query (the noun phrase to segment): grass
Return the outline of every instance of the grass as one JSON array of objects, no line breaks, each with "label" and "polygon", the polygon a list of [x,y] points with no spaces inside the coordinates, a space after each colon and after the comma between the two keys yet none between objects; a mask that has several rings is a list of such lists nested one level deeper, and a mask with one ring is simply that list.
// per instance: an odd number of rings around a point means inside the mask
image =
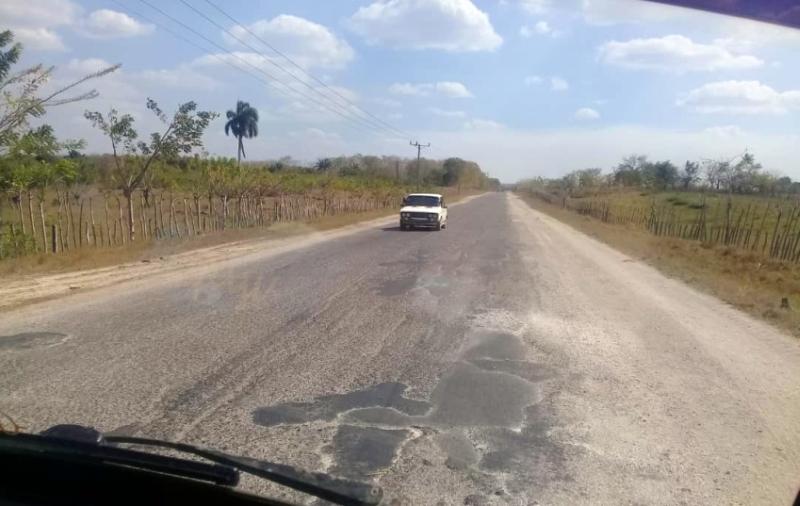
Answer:
[{"label": "grass", "polygon": [[[680,279],[697,288],[713,295],[737,308],[786,330],[796,336],[800,336],[800,265],[766,259],[754,253],[721,246],[704,245],[699,242],[666,237],[657,237],[638,227],[632,226],[607,224],[595,219],[577,214],[526,195],[521,195],[530,206],[551,216],[635,258],[640,259],[672,277]],[[784,297],[789,302],[789,308],[781,308]],[[634,200],[640,196],[636,193],[624,198]],[[657,197],[666,202],[670,195],[662,195]]]},{"label": "grass", "polygon": [[[647,209],[654,205],[658,208],[667,207],[674,213],[678,224],[695,224],[699,214],[705,206],[706,212],[706,222],[708,226],[717,226],[724,225],[728,198],[728,194],[673,191],[661,192],[645,192],[629,190],[570,198],[574,202],[609,202],[612,214],[623,213],[634,208]],[[732,219],[749,206],[754,206],[755,214],[750,213],[749,218],[760,224],[762,217],[767,228],[775,223],[778,208],[783,209],[785,214],[787,210],[798,204],[798,200],[748,195],[731,195]]]}]

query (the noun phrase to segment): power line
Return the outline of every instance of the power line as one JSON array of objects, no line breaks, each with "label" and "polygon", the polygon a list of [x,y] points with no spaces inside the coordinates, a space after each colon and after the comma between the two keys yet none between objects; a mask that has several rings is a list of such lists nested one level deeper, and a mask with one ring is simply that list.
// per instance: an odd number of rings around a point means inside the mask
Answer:
[{"label": "power line", "polygon": [[[257,71],[295,94],[305,98],[353,123],[357,127],[367,130],[372,131],[372,125],[366,126],[355,119],[329,107],[324,103],[293,88],[274,76],[225,48],[196,30],[155,6],[146,0],[139,1],[185,29],[218,49]],[[230,61],[195,43],[169,29],[162,24],[138,12],[139,16],[159,26],[180,39],[198,48],[219,60],[255,78],[259,81],[282,93],[292,99],[296,98],[282,89],[277,87],[273,82],[265,80],[249,71],[231,63]],[[116,5],[122,5],[116,0],[112,0]]]},{"label": "power line", "polygon": [[[358,110],[371,117],[388,128],[404,136],[412,137],[409,133],[396,128],[358,105],[339,93],[322,80],[313,75],[287,55],[280,51],[265,40],[253,32],[245,25],[234,18],[229,14],[210,0],[203,0],[208,4],[232,22],[239,26],[257,40],[277,54],[282,57],[296,68],[332,93]],[[294,76],[294,75],[279,66],[285,72]]]},{"label": "power line", "polygon": [[[266,71],[225,48],[191,27],[167,13],[152,4],[147,0],[139,0],[139,1],[185,29],[191,32],[225,53],[232,56],[272,80],[280,84],[287,89],[297,94],[310,100],[347,120],[352,121],[357,125],[363,127],[361,123],[357,123],[355,119],[327,106],[328,105],[293,88]],[[273,88],[275,86],[270,84]]]},{"label": "power line", "polygon": [[[241,44],[251,50],[263,57],[265,61],[274,66],[313,92],[322,97],[322,99],[328,101],[338,108],[346,114],[354,114],[350,108],[332,100],[329,96],[324,94],[318,89],[301,79],[248,43],[240,38],[229,30],[189,3],[185,0],[180,0],[181,3],[208,22],[217,28],[222,30]],[[369,119],[359,115],[354,115],[355,118],[375,128],[387,131],[392,135],[398,135],[392,126],[387,127],[378,122]],[[406,135],[400,131],[400,135],[405,139]]]}]

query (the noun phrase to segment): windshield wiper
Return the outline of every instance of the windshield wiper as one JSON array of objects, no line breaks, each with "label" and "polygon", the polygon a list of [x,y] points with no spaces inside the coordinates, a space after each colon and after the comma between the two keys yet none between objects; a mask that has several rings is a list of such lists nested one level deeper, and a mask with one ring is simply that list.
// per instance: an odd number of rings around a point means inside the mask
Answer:
[{"label": "windshield wiper", "polygon": [[376,506],[382,498],[381,488],[371,485],[332,477],[323,473],[308,472],[288,465],[273,463],[251,458],[232,455],[183,443],[179,443],[143,438],[120,436],[107,436],[105,440],[111,443],[161,447],[195,455],[224,466],[229,466],[238,470],[338,504],[360,506]]},{"label": "windshield wiper", "polygon": [[[287,465],[232,455],[184,443],[178,443],[153,439],[103,434],[93,428],[74,425],[59,425],[43,431],[41,435],[0,433],[0,452],[19,452],[45,454],[49,456],[76,459],[90,459],[188,478],[212,482],[219,485],[234,486],[238,483],[240,471],[337,504],[346,505],[371,506],[379,504],[383,494],[379,487],[363,483],[331,477],[325,474],[303,471]],[[214,463],[211,464],[151,453],[115,446],[122,444],[164,448],[200,457]]]}]

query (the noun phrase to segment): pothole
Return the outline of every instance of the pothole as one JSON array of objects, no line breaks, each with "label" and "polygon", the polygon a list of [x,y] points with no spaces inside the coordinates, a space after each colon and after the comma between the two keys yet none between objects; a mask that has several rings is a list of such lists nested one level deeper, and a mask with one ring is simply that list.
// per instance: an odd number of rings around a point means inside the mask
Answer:
[{"label": "pothole", "polygon": [[[518,448],[542,447],[542,431],[530,417],[530,408],[541,402],[541,390],[536,382],[554,374],[549,368],[527,360],[527,348],[520,338],[510,333],[479,330],[470,336],[471,346],[461,353],[461,360],[454,363],[440,379],[431,393],[429,402],[404,397],[408,386],[395,382],[383,383],[349,393],[325,395],[307,402],[285,403],[257,409],[253,415],[254,423],[265,426],[305,424],[316,420],[339,425],[327,451],[333,458],[331,473],[354,478],[368,478],[382,469],[391,467],[400,447],[409,439],[414,428],[430,428],[435,434],[433,441],[446,456],[445,465],[453,471],[464,471],[472,467],[494,473],[499,467],[508,469],[501,461],[513,464],[525,458],[518,453]],[[479,447],[481,443],[488,445],[482,451]]]},{"label": "pothole", "polygon": [[16,334],[4,336],[0,336],[0,350],[26,350],[36,348],[55,346],[62,343],[70,337],[66,334],[54,332],[25,332]]}]

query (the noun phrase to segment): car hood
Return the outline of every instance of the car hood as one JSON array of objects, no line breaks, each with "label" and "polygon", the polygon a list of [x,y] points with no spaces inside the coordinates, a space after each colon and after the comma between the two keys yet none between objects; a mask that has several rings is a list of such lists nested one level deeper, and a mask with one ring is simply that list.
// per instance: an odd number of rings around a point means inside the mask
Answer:
[{"label": "car hood", "polygon": [[442,212],[440,207],[413,206],[403,206],[400,211],[403,212],[417,212],[438,213]]}]

